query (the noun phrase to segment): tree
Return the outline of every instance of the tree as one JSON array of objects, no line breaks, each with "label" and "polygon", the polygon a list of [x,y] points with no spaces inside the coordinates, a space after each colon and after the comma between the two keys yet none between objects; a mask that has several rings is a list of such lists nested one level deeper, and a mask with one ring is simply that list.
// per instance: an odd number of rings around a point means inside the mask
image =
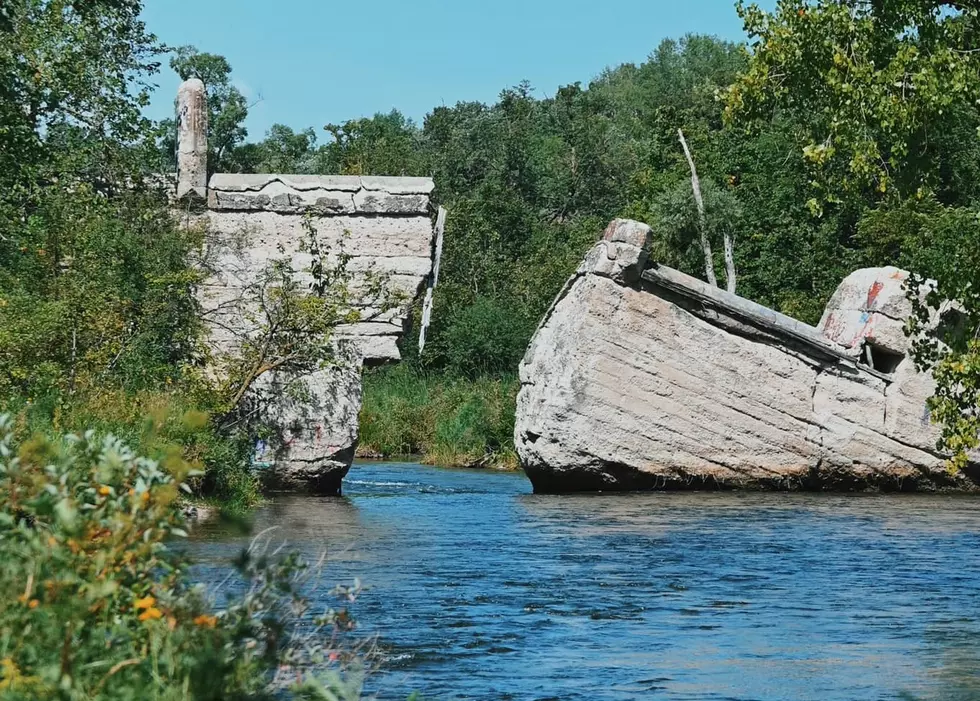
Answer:
[{"label": "tree", "polygon": [[417,175],[426,171],[421,162],[417,128],[413,122],[395,109],[386,114],[379,113],[370,118],[350,120],[342,124],[328,124],[324,128],[333,139],[321,148],[317,156],[319,171],[356,175],[375,175],[404,176]]},{"label": "tree", "polygon": [[264,140],[259,145],[262,159],[257,172],[276,173],[307,173],[314,167],[313,160],[315,156],[317,137],[314,129],[310,128],[297,132],[282,124],[275,124],[269,130]]},{"label": "tree", "polygon": [[[148,102],[150,76],[157,71],[160,47],[139,18],[142,3],[137,0],[77,0],[73,2],[47,2],[43,0],[5,0],[0,23],[0,208],[22,206],[54,178],[83,176],[104,188],[126,177],[133,165],[131,146],[143,138],[149,124],[140,111]],[[53,135],[70,139],[75,148],[69,152],[52,147]]]},{"label": "tree", "polygon": [[962,107],[970,103],[980,81],[980,60],[975,45],[980,19],[976,6],[951,0],[918,0],[832,1],[782,0],[773,14],[739,1],[738,11],[751,38],[752,59],[746,71],[725,94],[726,116],[732,122],[755,118],[768,119],[777,111],[789,114],[800,129],[804,155],[813,169],[816,192],[810,207],[818,212],[826,202],[839,202],[842,193],[858,192],[873,197],[916,195],[920,188],[935,188],[941,172],[932,142]]},{"label": "tree", "polygon": [[[704,270],[705,264],[702,236],[712,240],[731,238],[731,233],[744,227],[744,213],[740,202],[730,191],[717,185],[712,181],[702,181],[704,208],[703,215],[698,206],[689,182],[678,181],[674,186],[657,194],[647,205],[654,239],[651,255],[660,262],[679,268],[691,268]],[[712,258],[712,267],[716,264]]]},{"label": "tree", "polygon": [[157,70],[160,48],[139,19],[141,3],[118,0],[56,3],[33,0],[13,0],[4,5],[6,21],[0,41],[0,324],[0,384],[6,392],[34,396],[56,390],[72,392],[113,379],[143,386],[175,377],[177,358],[188,354],[195,325],[186,255],[193,239],[176,230],[160,199],[139,190],[140,145],[148,138],[150,123],[139,114],[147,100],[150,76]]},{"label": "tree", "polygon": [[[0,28],[0,406],[16,413],[22,430],[81,429],[95,422],[139,440],[147,411],[188,404],[183,371],[197,362],[199,321],[193,287],[198,276],[189,263],[200,242],[198,234],[177,226],[166,198],[144,174],[154,166],[152,124],[142,116],[162,49],[140,20],[142,3],[137,0],[6,0],[2,5]],[[229,473],[246,466],[235,446],[213,431],[179,436],[186,455]],[[250,499],[245,491],[224,495]]]}]

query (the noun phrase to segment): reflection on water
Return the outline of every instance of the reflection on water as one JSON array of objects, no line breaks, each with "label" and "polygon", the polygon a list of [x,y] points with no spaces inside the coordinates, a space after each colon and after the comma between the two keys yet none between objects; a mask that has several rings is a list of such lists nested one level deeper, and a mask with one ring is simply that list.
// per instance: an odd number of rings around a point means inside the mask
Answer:
[{"label": "reflection on water", "polygon": [[[256,514],[255,530],[273,526],[294,547],[313,557],[326,550],[332,559],[331,580],[363,579],[370,587],[355,609],[362,627],[381,636],[389,664],[371,683],[379,698],[403,698],[415,688],[431,699],[877,699],[980,699],[980,500],[964,497],[799,495],[737,493],[535,496],[523,476],[446,470],[409,465],[355,465],[342,498],[278,497]],[[247,538],[218,526],[202,527],[191,544],[203,577],[216,581]]]}]

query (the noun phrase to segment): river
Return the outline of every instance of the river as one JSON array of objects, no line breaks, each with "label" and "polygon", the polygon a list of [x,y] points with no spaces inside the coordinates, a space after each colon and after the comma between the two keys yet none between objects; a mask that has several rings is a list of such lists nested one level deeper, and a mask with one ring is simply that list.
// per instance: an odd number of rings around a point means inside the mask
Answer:
[{"label": "river", "polygon": [[[276,525],[283,539],[312,558],[327,550],[331,582],[360,578],[369,586],[353,609],[362,630],[379,633],[387,663],[370,681],[370,691],[382,699],[404,699],[414,689],[431,699],[645,699],[980,699],[980,499],[964,497],[740,493],[665,493],[610,495],[535,496],[523,475],[439,469],[409,464],[355,464],[347,478],[344,498],[277,496],[255,514],[255,529]],[[219,578],[247,540],[220,524],[200,526],[190,545],[204,579]]]}]

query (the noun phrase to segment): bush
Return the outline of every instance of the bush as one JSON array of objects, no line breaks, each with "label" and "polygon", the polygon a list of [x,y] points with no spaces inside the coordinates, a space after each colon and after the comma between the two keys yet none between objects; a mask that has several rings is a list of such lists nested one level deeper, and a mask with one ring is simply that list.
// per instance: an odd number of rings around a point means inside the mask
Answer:
[{"label": "bush", "polygon": [[[118,438],[89,433],[52,440],[37,436],[17,445],[9,417],[0,418],[0,674],[0,694],[5,699],[273,699],[287,685],[300,686],[308,695],[322,680],[339,699],[358,697],[358,648],[343,645],[354,624],[344,608],[314,617],[301,593],[310,569],[295,556],[272,558],[257,541],[236,562],[244,594],[218,610],[203,589],[190,583],[188,562],[167,546],[171,538],[186,536],[176,498],[192,471],[176,448],[161,450],[161,461],[138,456]],[[344,601],[354,600],[357,588],[337,590]]]},{"label": "bush", "polygon": [[532,321],[512,305],[492,298],[478,298],[473,303],[454,312],[442,329],[437,328],[431,345],[426,348],[427,362],[434,362],[436,366],[445,367],[450,373],[472,378],[506,372],[512,372],[523,355],[536,321]]},{"label": "bush", "polygon": [[162,201],[151,194],[132,193],[109,200],[81,185],[72,191],[49,189],[21,225],[6,233],[0,245],[0,391],[16,391],[33,398],[55,389],[66,392],[117,386],[133,389],[157,388],[179,381],[182,365],[192,357],[200,324],[191,286],[199,275],[190,266],[191,255],[200,241],[200,233],[180,230]]},{"label": "bush", "polygon": [[0,411],[15,416],[14,430],[18,439],[25,440],[36,434],[52,435],[90,428],[101,434],[113,433],[146,457],[161,459],[177,445],[182,459],[202,473],[190,481],[197,498],[204,498],[226,511],[243,512],[261,500],[259,480],[249,465],[253,445],[246,433],[222,432],[208,416],[197,408],[199,403],[187,398],[181,391],[136,391],[107,387],[100,390],[73,394],[51,391],[30,401],[17,393],[0,401]]}]

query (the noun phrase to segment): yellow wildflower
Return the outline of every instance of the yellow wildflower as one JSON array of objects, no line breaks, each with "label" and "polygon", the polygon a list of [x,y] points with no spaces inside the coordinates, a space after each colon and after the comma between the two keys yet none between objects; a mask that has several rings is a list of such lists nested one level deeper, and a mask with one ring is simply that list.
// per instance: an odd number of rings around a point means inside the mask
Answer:
[{"label": "yellow wildflower", "polygon": [[151,619],[158,619],[162,618],[163,614],[160,610],[152,606],[146,609],[137,619],[141,621],[145,621]]},{"label": "yellow wildflower", "polygon": [[31,599],[29,603],[28,602],[28,607],[31,609],[35,609],[39,605],[39,601],[36,599]]},{"label": "yellow wildflower", "polygon": [[150,595],[145,597],[137,600],[134,605],[137,610],[148,609],[153,607],[156,602],[155,598]]},{"label": "yellow wildflower", "polygon": [[196,617],[193,621],[195,625],[204,627],[213,628],[217,625],[217,620],[216,616],[201,614]]},{"label": "yellow wildflower", "polygon": [[112,491],[110,487],[104,485],[99,488],[98,493],[103,496],[107,496],[111,494]]}]

